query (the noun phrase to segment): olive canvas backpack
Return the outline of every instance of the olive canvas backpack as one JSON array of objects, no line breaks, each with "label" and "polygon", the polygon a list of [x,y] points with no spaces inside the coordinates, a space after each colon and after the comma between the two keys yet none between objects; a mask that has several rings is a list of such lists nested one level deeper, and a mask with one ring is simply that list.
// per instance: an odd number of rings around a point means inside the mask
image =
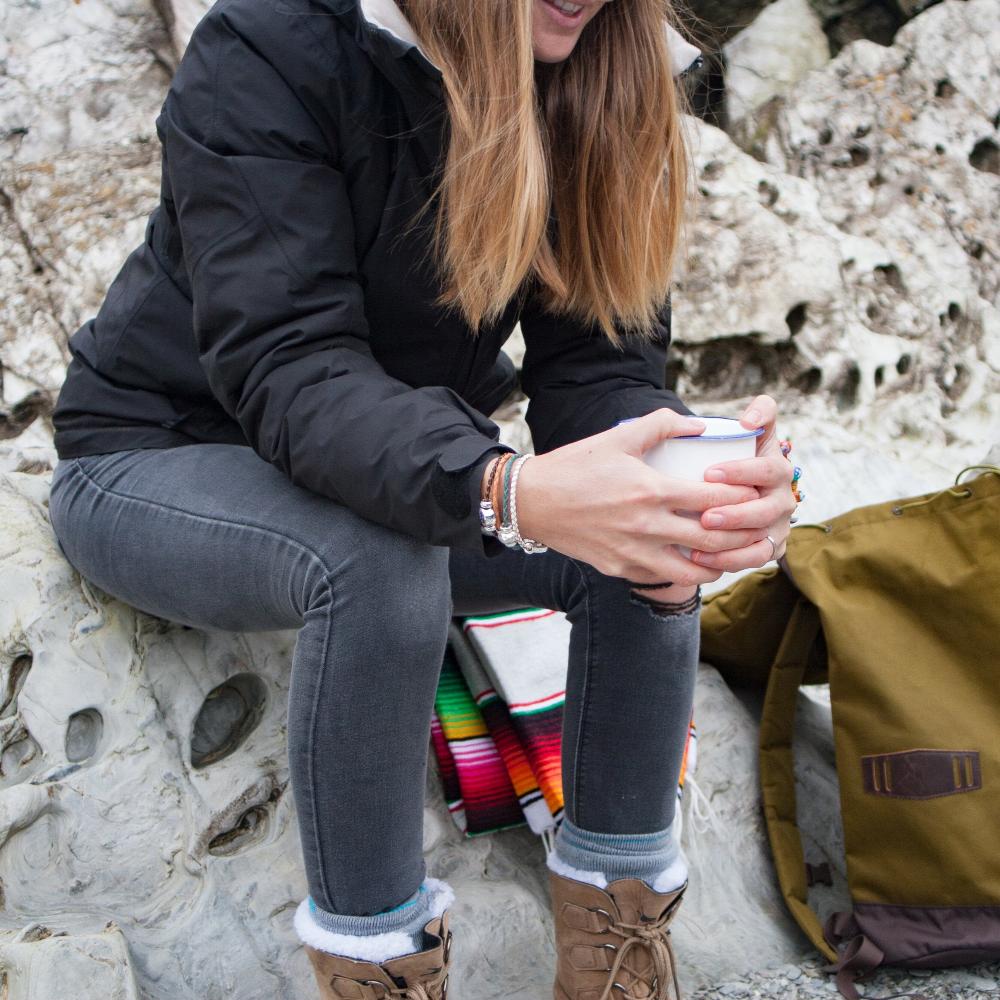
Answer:
[{"label": "olive canvas backpack", "polygon": [[[986,466],[962,471],[952,489],[854,509],[823,524],[794,526],[781,565],[747,575],[705,601],[702,619],[702,656],[734,684],[766,686],[760,733],[760,772],[763,809],[781,891],[794,918],[830,964],[843,997],[858,997],[854,981],[883,965],[926,969],[1000,959],[1000,469]],[[809,898],[816,871],[805,858],[798,820],[809,803],[796,803],[793,733],[800,685],[828,682],[850,906],[820,919]]]}]

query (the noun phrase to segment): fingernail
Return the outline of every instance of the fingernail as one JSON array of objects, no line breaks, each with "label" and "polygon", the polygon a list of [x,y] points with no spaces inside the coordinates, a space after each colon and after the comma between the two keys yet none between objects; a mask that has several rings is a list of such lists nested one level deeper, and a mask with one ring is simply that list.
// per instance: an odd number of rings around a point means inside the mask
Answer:
[{"label": "fingernail", "polygon": [[743,422],[752,424],[759,427],[761,420],[761,413],[756,409],[748,409],[744,414],[741,419]]},{"label": "fingernail", "polygon": [[715,468],[710,468],[705,471],[704,476],[705,481],[716,482],[723,482],[726,478],[726,474],[723,469]]},{"label": "fingernail", "polygon": [[715,513],[711,513],[706,515],[705,516],[705,521],[709,527],[720,527],[724,524],[724,519],[722,515]]}]

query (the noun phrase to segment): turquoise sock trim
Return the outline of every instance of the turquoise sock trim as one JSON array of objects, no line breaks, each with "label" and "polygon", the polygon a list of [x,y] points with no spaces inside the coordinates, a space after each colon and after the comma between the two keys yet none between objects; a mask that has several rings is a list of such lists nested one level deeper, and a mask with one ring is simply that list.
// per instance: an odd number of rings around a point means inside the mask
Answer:
[{"label": "turquoise sock trim", "polygon": [[585,871],[600,871],[610,881],[628,877],[645,879],[647,883],[673,864],[679,858],[679,847],[674,838],[672,826],[660,831],[637,834],[620,834],[589,831],[577,826],[564,814],[556,833],[554,850],[559,858],[573,867]]},{"label": "turquoise sock trim", "polygon": [[356,936],[377,934],[394,931],[401,931],[416,934],[430,918],[431,895],[425,881],[418,888],[411,897],[390,908],[368,915],[336,914],[318,907],[312,897],[308,896],[308,906],[313,920],[318,926],[335,933]]},{"label": "turquoise sock trim", "polygon": [[416,905],[420,902],[419,895],[427,890],[422,883],[418,888],[417,892],[410,898],[395,906],[377,912],[384,913],[392,913]]}]

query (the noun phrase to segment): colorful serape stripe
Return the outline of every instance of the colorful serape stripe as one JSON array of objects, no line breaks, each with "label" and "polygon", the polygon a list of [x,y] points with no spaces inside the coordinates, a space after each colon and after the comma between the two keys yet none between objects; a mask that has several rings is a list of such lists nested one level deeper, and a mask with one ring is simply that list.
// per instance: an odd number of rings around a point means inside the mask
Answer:
[{"label": "colorful serape stripe", "polygon": [[[508,706],[495,689],[474,646],[467,640],[464,629],[451,625],[450,645],[470,693],[481,713],[487,729],[506,768],[508,777],[523,813],[521,821],[526,822],[533,831],[540,834],[554,826],[553,808],[561,810],[561,785],[555,789],[555,799],[544,795],[539,783],[537,761],[538,748],[525,741]],[[561,699],[555,724],[561,728]],[[558,758],[559,746],[557,741],[556,754]]]},{"label": "colorful serape stripe", "polygon": [[[456,662],[451,646],[445,652],[435,703],[435,714],[444,737],[450,762],[446,762],[443,770],[453,772],[457,779],[446,792],[449,810],[458,825],[468,834],[492,831],[523,823],[524,817],[505,765]],[[439,744],[432,743],[436,751]]]},{"label": "colorful serape stripe", "polygon": [[[556,828],[564,809],[561,772],[561,743],[570,624],[563,613],[541,608],[525,608],[495,614],[457,618],[451,626],[432,719],[431,742],[449,811],[459,829],[471,836],[525,824],[541,836]],[[682,798],[685,777],[695,769],[697,729],[691,720],[677,791],[678,799]]]}]

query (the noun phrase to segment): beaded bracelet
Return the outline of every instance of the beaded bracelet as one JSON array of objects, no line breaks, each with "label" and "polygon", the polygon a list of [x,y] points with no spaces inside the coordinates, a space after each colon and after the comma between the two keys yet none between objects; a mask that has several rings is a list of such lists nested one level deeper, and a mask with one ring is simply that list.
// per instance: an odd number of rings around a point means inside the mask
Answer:
[{"label": "beaded bracelet", "polygon": [[[791,489],[793,497],[796,502],[796,511],[798,506],[805,498],[805,493],[800,490],[799,483],[802,474],[802,470],[798,465],[793,465],[793,476],[791,482]],[[783,456],[787,459],[792,449],[792,443],[790,438],[779,439],[779,447]],[[795,524],[799,519],[793,514],[790,518],[790,523]]]}]

